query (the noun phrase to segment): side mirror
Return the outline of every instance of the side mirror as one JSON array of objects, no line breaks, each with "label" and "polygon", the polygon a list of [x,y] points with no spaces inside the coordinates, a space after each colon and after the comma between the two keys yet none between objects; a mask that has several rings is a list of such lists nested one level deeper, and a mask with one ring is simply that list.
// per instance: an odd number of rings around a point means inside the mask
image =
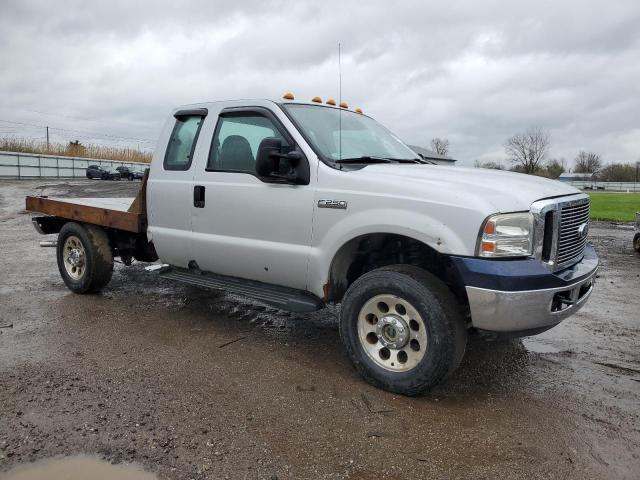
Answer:
[{"label": "side mirror", "polygon": [[303,160],[303,156],[299,151],[295,150],[285,153],[283,153],[282,139],[274,137],[267,137],[261,141],[258,150],[256,160],[256,172],[259,178],[266,182],[300,184],[305,185],[309,183],[310,177],[309,166],[307,162]]},{"label": "side mirror", "polygon": [[276,172],[279,162],[277,155],[281,153],[282,147],[282,143],[281,139],[273,137],[267,137],[262,140],[258,148],[256,160],[256,172],[259,177],[267,177]]}]

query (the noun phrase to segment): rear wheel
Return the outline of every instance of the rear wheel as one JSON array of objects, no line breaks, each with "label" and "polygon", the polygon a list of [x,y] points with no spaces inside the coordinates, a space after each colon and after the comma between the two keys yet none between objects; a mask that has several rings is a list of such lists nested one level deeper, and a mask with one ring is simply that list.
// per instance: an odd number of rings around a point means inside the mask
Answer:
[{"label": "rear wheel", "polygon": [[640,233],[636,233],[634,237],[633,244],[634,249],[636,252],[640,252]]},{"label": "rear wheel", "polygon": [[57,247],[57,257],[58,267],[63,280],[69,289],[76,293],[94,293],[103,289],[110,281],[113,270],[113,257],[108,238],[103,229],[92,225],[83,225],[70,221],[63,226],[58,236]]},{"label": "rear wheel", "polygon": [[380,388],[405,395],[416,395],[425,391],[442,381],[457,368],[463,356],[466,344],[466,328],[455,297],[439,279],[417,267],[405,265],[396,265],[371,271],[355,281],[348,290],[343,300],[340,322],[341,335],[348,354],[358,372],[370,383]]}]

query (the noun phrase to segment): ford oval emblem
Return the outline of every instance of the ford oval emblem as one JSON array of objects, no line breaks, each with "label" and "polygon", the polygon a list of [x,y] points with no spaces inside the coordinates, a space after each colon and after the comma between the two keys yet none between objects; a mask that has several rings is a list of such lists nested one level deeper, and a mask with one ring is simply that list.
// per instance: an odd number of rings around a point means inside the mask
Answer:
[{"label": "ford oval emblem", "polygon": [[584,238],[587,236],[588,232],[588,222],[585,222],[578,227],[578,235],[581,237],[579,238]]}]

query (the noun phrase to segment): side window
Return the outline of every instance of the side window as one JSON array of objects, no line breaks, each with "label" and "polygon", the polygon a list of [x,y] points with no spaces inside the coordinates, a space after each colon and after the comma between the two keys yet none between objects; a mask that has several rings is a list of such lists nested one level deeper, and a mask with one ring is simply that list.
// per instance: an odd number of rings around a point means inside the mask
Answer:
[{"label": "side window", "polygon": [[243,114],[241,115],[231,115],[220,117],[214,135],[206,170],[237,171],[251,173],[255,173],[255,161],[259,146],[263,139],[270,137],[280,138],[284,147],[289,145],[271,120],[258,114]]},{"label": "side window", "polygon": [[188,170],[190,166],[197,141],[200,129],[204,119],[202,116],[184,116],[177,119],[168,144],[164,161],[164,166],[165,170]]}]

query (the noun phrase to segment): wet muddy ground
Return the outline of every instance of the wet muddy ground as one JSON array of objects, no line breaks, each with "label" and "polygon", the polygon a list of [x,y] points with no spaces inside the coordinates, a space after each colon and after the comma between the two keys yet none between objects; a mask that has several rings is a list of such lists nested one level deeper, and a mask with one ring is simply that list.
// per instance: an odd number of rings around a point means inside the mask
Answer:
[{"label": "wet muddy ground", "polygon": [[640,256],[632,252],[630,226],[593,223],[590,235],[603,260],[595,292],[583,311],[549,332],[522,340],[495,342],[471,341],[461,368],[448,383],[419,398],[407,398],[380,391],[364,383],[350,366],[339,341],[334,309],[309,315],[289,314],[240,298],[170,283],[144,271],[144,264],[117,265],[112,282],[101,295],[83,296],[68,292],[57,272],[54,249],[38,247],[40,239],[24,209],[24,195],[36,193],[77,196],[132,196],[139,183],[87,181],[0,181],[0,473],[48,457],[87,454],[118,464],[133,462],[164,479],[273,478],[371,479],[376,478],[639,478],[640,461]]}]

